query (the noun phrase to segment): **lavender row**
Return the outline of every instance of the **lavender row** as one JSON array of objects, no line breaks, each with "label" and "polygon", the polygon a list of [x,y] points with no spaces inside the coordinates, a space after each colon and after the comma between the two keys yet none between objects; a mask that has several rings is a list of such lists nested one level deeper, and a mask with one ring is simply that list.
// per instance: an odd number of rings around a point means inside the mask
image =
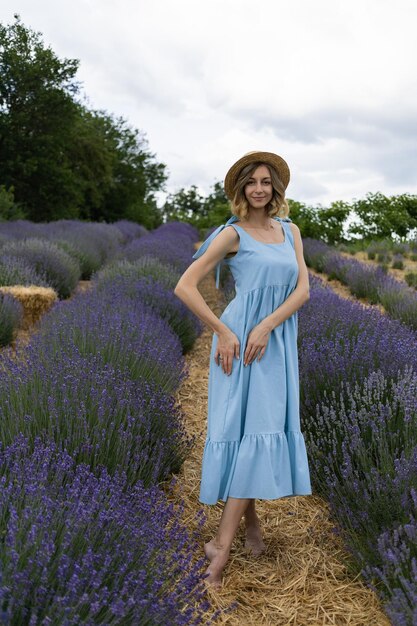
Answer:
[{"label": "lavender row", "polygon": [[25,220],[0,223],[0,285],[20,284],[24,286],[30,284],[50,286],[56,289],[61,298],[66,298],[71,294],[79,279],[89,279],[93,273],[119,254],[123,248],[136,239],[147,234],[146,228],[125,220],[111,224],[83,222],[76,220],[63,220],[47,223],[35,223]]},{"label": "lavender row", "polygon": [[326,273],[330,279],[336,278],[349,287],[352,294],[359,298],[365,298],[372,304],[381,303],[389,316],[417,330],[417,293],[404,282],[396,280],[380,267],[374,268],[354,259],[349,259],[341,255],[323,242],[306,237],[303,241],[305,259],[308,266],[312,267],[318,271]]},{"label": "lavender row", "polygon": [[14,338],[16,329],[20,326],[23,318],[23,308],[20,302],[18,301],[9,294],[0,292],[0,347],[10,344]]},{"label": "lavender row", "polygon": [[[79,295],[68,302],[58,301],[42,319],[32,340],[16,361],[11,351],[3,354],[3,372],[0,378],[0,411],[3,416],[0,426],[1,441],[8,446],[20,431],[32,439],[42,430],[63,446],[80,462],[91,462],[94,467],[103,464],[111,472],[118,466],[124,467],[134,483],[139,477],[146,485],[165,480],[170,473],[179,469],[191,444],[182,428],[182,416],[171,398],[187,373],[184,356],[202,330],[202,324],[173,293],[171,289],[145,273],[154,264],[156,269],[161,268],[161,263],[146,256],[145,263],[129,264],[133,274],[114,277],[109,281],[99,274],[92,290]],[[172,264],[164,275],[173,281]]]},{"label": "lavender row", "polygon": [[[182,414],[172,395],[187,373],[183,356],[201,329],[201,323],[186,312],[168,285],[175,270],[193,252],[190,233],[182,233],[183,246],[177,257],[174,250],[165,271],[156,257],[140,253],[135,263],[118,262],[125,272],[109,280],[110,267],[95,276],[93,291],[57,303],[42,320],[30,344],[20,352],[17,362],[6,349],[0,365],[0,442],[0,533],[4,540],[0,545],[0,615],[6,624],[190,624],[211,623],[205,615],[209,607],[203,597],[203,562],[195,561],[196,539],[181,526],[182,502],[174,509],[156,483],[167,482],[179,469],[193,442],[184,431]],[[165,250],[169,248],[170,231],[155,236],[155,249],[165,240]],[[162,283],[154,279],[158,267],[163,273]],[[174,228],[174,240],[181,237],[180,229]]]},{"label": "lavender row", "polygon": [[350,566],[355,574],[359,572],[385,603],[385,610],[395,626],[411,626],[417,623],[417,407],[417,333],[399,322],[354,302],[342,299],[316,277],[310,277],[310,299],[299,312],[300,393],[303,430],[305,434],[311,469],[313,490],[327,499],[351,558]]},{"label": "lavender row", "polygon": [[[121,264],[149,259],[155,263],[159,261],[159,267],[154,266],[152,276],[158,279],[158,270],[164,275],[171,269],[171,278],[186,269],[193,251],[192,244],[198,234],[190,225],[177,223],[162,226],[150,233],[144,227],[123,219],[113,225],[66,220],[39,224],[24,220],[0,223],[0,286],[17,285],[25,286],[32,285],[54,288],[61,299],[69,298],[80,280],[99,276],[100,283],[106,274],[114,277],[121,268]],[[18,304],[10,304],[10,296],[0,305],[0,346],[9,344],[13,339],[21,318],[17,313]],[[175,285],[173,278],[168,286]],[[161,270],[161,264],[168,269]]]},{"label": "lavender row", "polygon": [[36,438],[33,446],[20,434],[10,447],[0,451],[0,526],[2,533],[0,568],[0,623],[14,625],[27,624],[32,626],[46,624],[61,626],[108,624],[140,625],[173,623],[178,625],[211,624],[211,620],[203,620],[204,613],[209,607],[205,599],[201,574],[202,560],[195,560],[196,536],[187,532],[179,521],[183,503],[176,509],[168,503],[159,487],[144,488],[140,481],[130,488],[123,470],[111,475],[103,468],[93,473],[88,464],[77,464],[71,456],[54,443]]}]

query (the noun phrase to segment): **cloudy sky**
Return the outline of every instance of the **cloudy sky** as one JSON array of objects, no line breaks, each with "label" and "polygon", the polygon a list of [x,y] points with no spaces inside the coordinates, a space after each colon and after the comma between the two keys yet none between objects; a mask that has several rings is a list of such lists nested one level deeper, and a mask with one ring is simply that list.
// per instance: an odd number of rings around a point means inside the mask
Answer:
[{"label": "cloudy sky", "polygon": [[229,166],[247,151],[259,149],[276,152],[286,159],[292,171],[286,197],[310,204],[327,206],[334,200],[351,200],[377,190],[387,195],[417,192],[417,39],[415,35],[417,4],[414,0],[286,0],[125,0],[1,0],[0,22],[13,23],[13,13],[19,13],[23,24],[41,32],[45,42],[61,57],[80,59],[79,77],[90,106],[120,115],[146,134],[150,149],[169,171],[168,193],[194,184],[207,194],[215,181],[222,181]]}]

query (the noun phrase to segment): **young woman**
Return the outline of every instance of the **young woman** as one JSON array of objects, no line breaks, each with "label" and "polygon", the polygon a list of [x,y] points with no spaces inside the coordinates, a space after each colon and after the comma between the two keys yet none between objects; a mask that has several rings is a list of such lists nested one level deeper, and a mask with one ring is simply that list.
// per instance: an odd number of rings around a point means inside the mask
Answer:
[{"label": "young woman", "polygon": [[[208,427],[202,463],[200,502],[214,505],[219,500],[225,501],[217,535],[203,546],[209,562],[206,581],[217,586],[221,584],[223,568],[227,562],[233,540],[243,515],[246,527],[246,549],[258,556],[265,549],[258,517],[255,510],[255,499],[272,499],[312,494],[306,448],[303,435],[300,430],[297,337],[298,322],[297,311],[309,298],[308,272],[304,259],[300,230],[289,218],[285,192],[290,176],[288,165],[280,156],[269,152],[249,152],[238,160],[229,170],[225,178],[225,191],[231,202],[232,217],[209,236],[194,255],[195,260],[182,275],[175,288],[175,294],[205,323],[214,331],[210,359],[208,394]],[[235,280],[236,295],[218,318],[209,307],[198,290],[198,283],[217,266],[216,286],[218,287],[221,261],[228,263]]]}]

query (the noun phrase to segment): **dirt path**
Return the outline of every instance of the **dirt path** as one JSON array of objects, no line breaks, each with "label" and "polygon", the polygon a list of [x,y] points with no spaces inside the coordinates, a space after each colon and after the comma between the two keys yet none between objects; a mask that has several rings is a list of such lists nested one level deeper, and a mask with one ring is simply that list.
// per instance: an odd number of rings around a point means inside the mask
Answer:
[{"label": "dirt path", "polygon": [[[267,553],[257,558],[248,558],[243,549],[244,526],[242,521],[234,542],[229,561],[224,571],[223,586],[221,590],[208,589],[213,609],[229,606],[234,600],[239,604],[236,610],[220,617],[216,623],[243,626],[309,626],[314,625],[389,626],[390,622],[381,611],[378,599],[358,578],[353,579],[343,561],[348,558],[339,538],[332,532],[333,524],[329,519],[327,503],[319,496],[308,496],[256,502],[264,533]],[[189,433],[197,435],[196,444],[181,470],[175,494],[186,501],[185,523],[192,531],[198,528],[197,511],[202,508],[207,516],[203,540],[207,541],[215,534],[222,508],[222,502],[213,506],[203,505],[198,501],[202,453],[204,444],[206,427],[209,360],[212,336],[211,329],[205,329],[186,358],[190,373],[179,389],[177,399],[186,415],[186,426]],[[212,275],[200,282],[199,290],[217,316],[221,314],[221,306]]]}]

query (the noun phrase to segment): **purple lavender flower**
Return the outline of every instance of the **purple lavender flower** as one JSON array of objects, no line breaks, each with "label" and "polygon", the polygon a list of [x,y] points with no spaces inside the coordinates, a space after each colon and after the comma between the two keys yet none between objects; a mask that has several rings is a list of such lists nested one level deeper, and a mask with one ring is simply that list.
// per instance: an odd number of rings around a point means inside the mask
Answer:
[{"label": "purple lavender flower", "polygon": [[48,287],[49,285],[45,275],[35,271],[29,263],[21,259],[3,254],[2,255],[0,250],[0,286],[19,285],[24,286],[28,286],[32,285]]},{"label": "purple lavender flower", "polygon": [[400,321],[417,331],[417,295],[414,289],[409,288],[406,282],[397,280],[386,272],[384,268],[379,266],[375,268],[355,259],[348,259],[342,256],[323,242],[308,238],[304,238],[303,243],[306,263],[320,272],[326,273],[330,279],[336,278],[348,286],[353,295],[359,298],[365,298],[372,304],[381,303],[389,316]]},{"label": "purple lavender flower", "polygon": [[181,525],[183,502],[174,508],[157,486],[146,490],[139,481],[133,488],[128,486],[124,472],[119,472],[112,477],[103,469],[95,476],[85,464],[76,464],[67,451],[61,451],[52,441],[36,439],[34,449],[23,436],[19,435],[13,444],[0,451],[0,533],[4,540],[0,544],[0,562],[2,566],[0,585],[0,606],[6,623],[121,624],[138,626],[151,623],[187,625],[202,624],[202,618],[209,605],[204,596],[203,568],[205,559],[196,560],[194,553],[198,549],[199,531],[191,535]]},{"label": "purple lavender flower", "polygon": [[23,315],[23,307],[19,301],[8,293],[2,293],[0,290],[0,346],[5,346],[13,341],[16,329],[18,328],[22,321]]},{"label": "purple lavender flower", "polygon": [[14,258],[19,259],[32,267],[35,272],[45,276],[50,286],[56,290],[61,298],[65,298],[69,296],[75,287],[80,276],[80,267],[77,261],[53,243],[40,239],[34,238],[30,238],[23,241],[11,241],[2,247],[2,254]]}]

